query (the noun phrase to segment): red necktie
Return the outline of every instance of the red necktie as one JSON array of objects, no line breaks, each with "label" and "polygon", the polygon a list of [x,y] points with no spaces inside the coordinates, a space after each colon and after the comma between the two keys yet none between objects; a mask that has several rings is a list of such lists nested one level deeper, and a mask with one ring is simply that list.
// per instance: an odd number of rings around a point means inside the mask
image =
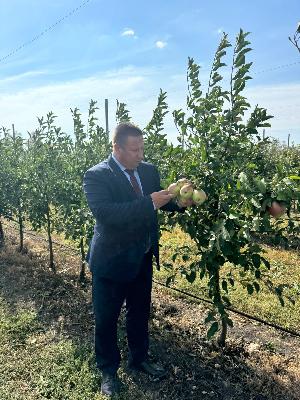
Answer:
[{"label": "red necktie", "polygon": [[125,169],[125,173],[126,172],[128,173],[130,177],[130,181],[133,188],[138,197],[144,196],[143,195],[143,194],[140,187],[134,174],[134,170],[130,169]]}]

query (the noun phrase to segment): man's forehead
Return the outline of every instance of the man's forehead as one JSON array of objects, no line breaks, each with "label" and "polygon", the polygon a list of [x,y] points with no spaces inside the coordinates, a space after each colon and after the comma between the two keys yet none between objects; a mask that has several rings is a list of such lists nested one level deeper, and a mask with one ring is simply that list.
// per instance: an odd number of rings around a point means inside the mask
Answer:
[{"label": "man's forehead", "polygon": [[130,134],[127,138],[126,144],[130,146],[142,145],[144,142],[143,137],[141,136],[130,136]]}]

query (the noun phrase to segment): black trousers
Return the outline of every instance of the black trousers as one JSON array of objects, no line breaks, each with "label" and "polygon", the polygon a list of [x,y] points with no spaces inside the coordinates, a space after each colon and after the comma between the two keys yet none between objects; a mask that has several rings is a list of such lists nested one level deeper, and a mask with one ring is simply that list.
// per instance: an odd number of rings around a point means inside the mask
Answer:
[{"label": "black trousers", "polygon": [[149,346],[148,324],[150,312],[153,267],[152,266],[152,251],[150,251],[144,256],[138,276],[132,281],[128,283],[122,283],[99,277],[94,272],[92,290],[94,314],[95,318],[95,344],[96,362],[97,366],[102,372],[111,373],[115,373],[119,367],[120,361],[120,352],[118,347],[117,326],[119,316],[124,300],[126,300],[126,325],[128,345],[130,351],[129,356],[129,363],[138,364],[147,358]]}]

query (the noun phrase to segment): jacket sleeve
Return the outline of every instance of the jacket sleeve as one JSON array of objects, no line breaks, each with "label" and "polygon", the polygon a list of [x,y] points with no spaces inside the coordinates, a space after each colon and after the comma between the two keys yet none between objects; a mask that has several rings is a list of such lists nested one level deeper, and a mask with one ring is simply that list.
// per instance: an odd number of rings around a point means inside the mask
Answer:
[{"label": "jacket sleeve", "polygon": [[141,222],[147,223],[154,217],[155,213],[151,197],[149,196],[142,197],[132,201],[126,202],[113,202],[111,190],[109,186],[108,179],[103,173],[91,170],[89,170],[84,174],[83,185],[88,204],[96,220],[105,225],[118,226],[129,224],[132,226],[134,224],[141,224]]}]

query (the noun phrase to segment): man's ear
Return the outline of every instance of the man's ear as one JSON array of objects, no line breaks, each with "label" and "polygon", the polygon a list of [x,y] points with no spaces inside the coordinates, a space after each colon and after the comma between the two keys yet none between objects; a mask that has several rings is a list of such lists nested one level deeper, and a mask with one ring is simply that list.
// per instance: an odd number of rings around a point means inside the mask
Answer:
[{"label": "man's ear", "polygon": [[113,152],[117,154],[119,154],[121,150],[121,148],[119,144],[115,143],[113,143]]}]

